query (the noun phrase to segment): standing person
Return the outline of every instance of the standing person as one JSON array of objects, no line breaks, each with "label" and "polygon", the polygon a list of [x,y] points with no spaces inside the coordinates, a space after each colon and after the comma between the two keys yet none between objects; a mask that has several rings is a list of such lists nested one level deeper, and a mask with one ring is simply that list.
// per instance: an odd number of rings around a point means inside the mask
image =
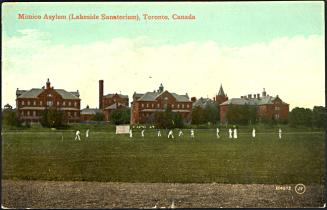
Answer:
[{"label": "standing person", "polygon": [[173,132],[171,129],[168,134],[168,140],[171,135],[173,140],[174,139]]},{"label": "standing person", "polygon": [[220,138],[219,131],[220,133],[219,128],[217,128],[216,131],[216,135],[218,139]]},{"label": "standing person", "polygon": [[190,134],[191,134],[191,138],[194,138],[194,131],[195,130],[191,129]]},{"label": "standing person", "polygon": [[86,132],[86,138],[90,137],[89,136],[89,129],[87,129]]},{"label": "standing person", "polygon": [[229,128],[229,137],[231,140],[232,136],[232,130],[233,129]]},{"label": "standing person", "polygon": [[144,131],[146,130],[142,129],[141,133],[142,139],[144,136]]},{"label": "standing person", "polygon": [[278,131],[279,137],[280,140],[282,137],[282,131],[280,127]]},{"label": "standing person", "polygon": [[132,138],[133,134],[132,133],[132,129],[130,129],[129,132],[129,137]]},{"label": "standing person", "polygon": [[256,135],[256,131],[255,128],[253,128],[252,132],[252,136],[254,139]]},{"label": "standing person", "polygon": [[237,130],[235,126],[234,129],[233,133],[234,135],[234,139],[237,139]]},{"label": "standing person", "polygon": [[179,131],[179,137],[183,135],[183,133],[181,129]]},{"label": "standing person", "polygon": [[157,134],[158,137],[161,137],[161,133],[160,129],[158,129]]},{"label": "standing person", "polygon": [[77,140],[81,141],[80,136],[80,131],[78,129],[75,134],[75,140],[79,139]]}]

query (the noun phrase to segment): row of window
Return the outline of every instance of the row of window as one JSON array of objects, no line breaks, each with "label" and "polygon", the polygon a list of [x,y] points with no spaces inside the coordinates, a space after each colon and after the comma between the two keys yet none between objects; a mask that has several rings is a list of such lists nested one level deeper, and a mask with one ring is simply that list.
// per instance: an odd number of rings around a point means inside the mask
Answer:
[{"label": "row of window", "polygon": [[[41,114],[41,112],[34,111],[30,111],[28,110],[26,111],[22,111],[20,112],[21,116],[40,116]],[[68,116],[72,116],[77,117],[78,115],[78,113],[77,112],[73,112],[67,111],[69,112],[66,112]]]},{"label": "row of window", "polygon": [[[176,104],[178,105],[172,104],[171,107],[173,109],[175,108],[180,109],[180,108],[184,109],[186,107],[187,109],[191,107],[190,106],[189,104],[184,105],[186,104]],[[144,108],[144,107],[149,108],[155,108],[155,104],[153,103],[151,103],[151,106],[149,103],[143,104],[145,103],[141,103],[141,107]],[[160,108],[160,104],[158,102],[157,104],[157,108]]]},{"label": "row of window", "polygon": [[[21,106],[22,105],[26,105],[25,104],[28,106],[33,105],[33,106],[37,106],[37,102],[36,101],[32,101],[26,100],[28,101],[20,101]],[[63,101],[62,104],[62,106],[69,106],[69,107],[73,105],[75,106],[73,107],[77,107],[79,103],[75,102],[74,103],[70,101],[69,102]],[[50,100],[46,102],[47,107],[48,106],[52,106],[53,105],[53,101]],[[39,101],[39,105],[42,106],[43,106],[43,101]],[[60,102],[58,100],[56,103],[57,106],[60,106]]]}]

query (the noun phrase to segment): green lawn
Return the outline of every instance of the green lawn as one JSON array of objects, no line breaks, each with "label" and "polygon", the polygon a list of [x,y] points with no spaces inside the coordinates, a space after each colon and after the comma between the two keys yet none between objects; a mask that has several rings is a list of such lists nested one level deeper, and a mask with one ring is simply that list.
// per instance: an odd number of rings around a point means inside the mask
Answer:
[{"label": "green lawn", "polygon": [[196,140],[190,140],[189,131],[185,130],[183,137],[178,137],[176,131],[174,140],[168,140],[165,130],[161,138],[156,138],[156,130],[146,130],[144,139],[140,136],[140,132],[134,132],[134,138],[130,139],[127,135],[116,135],[112,132],[90,132],[90,138],[85,140],[85,130],[82,130],[82,141],[74,141],[74,131],[21,132],[5,132],[2,137],[2,161],[3,179],[77,180],[98,181],[133,182],[202,183],[206,182],[229,183],[266,183],[281,184],[302,183],[306,184],[313,183],[324,183],[324,138],[324,132],[299,133],[293,132],[283,134],[283,139],[279,140],[276,133],[267,132],[257,133],[257,138],[253,141],[249,133],[239,133],[239,139],[235,140],[228,139],[226,130],[221,131],[222,137],[217,141],[214,130],[195,130]]}]

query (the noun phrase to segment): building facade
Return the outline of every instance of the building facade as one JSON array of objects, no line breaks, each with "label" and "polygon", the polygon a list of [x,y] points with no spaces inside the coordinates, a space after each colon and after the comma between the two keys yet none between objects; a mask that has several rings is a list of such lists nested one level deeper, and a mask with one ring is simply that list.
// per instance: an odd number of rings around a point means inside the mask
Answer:
[{"label": "building facade", "polygon": [[20,119],[26,122],[39,122],[42,116],[42,112],[46,109],[51,108],[55,108],[58,110],[63,111],[66,118],[68,122],[80,122],[80,104],[79,91],[73,92],[69,92],[63,89],[54,89],[53,85],[51,88],[49,78],[46,83],[46,87],[38,88],[34,88],[30,90],[19,90],[17,87],[16,94],[16,108]]},{"label": "building facade", "polygon": [[187,123],[191,122],[192,106],[192,102],[189,98],[187,94],[183,95],[175,94],[177,93],[172,93],[164,89],[162,83],[157,91],[142,93],[137,93],[135,92],[133,96],[133,100],[131,104],[131,124],[135,124],[152,123],[154,120],[154,116],[156,112],[163,112],[169,108],[172,112],[179,113],[185,122]]},{"label": "building facade", "polygon": [[129,102],[129,100],[128,95],[116,94],[118,93],[104,95],[103,90],[104,86],[104,82],[103,80],[99,80],[99,108],[104,114],[106,122],[110,120],[110,115],[114,110],[122,108],[128,108]]},{"label": "building facade", "polygon": [[102,110],[95,108],[89,108],[88,104],[86,107],[87,108],[82,109],[80,115],[80,119],[82,122],[93,121],[94,121],[94,118],[98,112],[99,113],[101,114],[103,113]]},{"label": "building facade", "polygon": [[224,102],[220,106],[220,117],[221,123],[227,123],[227,117],[228,109],[231,105],[242,106],[246,105],[251,106],[256,106],[257,113],[259,120],[267,119],[269,120],[284,121],[288,119],[289,109],[289,104],[285,103],[278,95],[274,97],[267,95],[267,94],[264,88],[261,97],[260,94],[250,94],[243,96],[239,98],[233,98]]}]

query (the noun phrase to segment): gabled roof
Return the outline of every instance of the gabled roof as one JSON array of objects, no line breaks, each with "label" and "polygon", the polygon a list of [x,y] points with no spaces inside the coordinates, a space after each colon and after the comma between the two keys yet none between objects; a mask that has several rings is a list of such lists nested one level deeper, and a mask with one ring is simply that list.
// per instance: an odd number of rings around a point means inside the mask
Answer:
[{"label": "gabled roof", "polygon": [[[277,97],[267,96],[263,96],[265,97],[255,98],[233,98],[226,101],[221,104],[222,105],[227,105],[231,104],[238,105],[260,105],[269,104],[273,104],[273,102],[276,98]],[[285,103],[283,102],[283,104],[287,104]]]},{"label": "gabled roof", "polygon": [[103,112],[99,109],[91,108],[85,108],[81,110],[81,115],[96,115],[96,113],[101,113]]},{"label": "gabled roof", "polygon": [[118,104],[115,103],[111,105],[106,107],[106,108],[103,109],[117,109],[119,107],[125,107],[127,106],[121,103],[116,103]]},{"label": "gabled roof", "polygon": [[[34,88],[32,89],[24,92],[19,96],[16,98],[36,98],[45,90],[43,89]],[[68,92],[62,89],[53,89],[64,99],[79,99],[79,97],[75,95],[75,93],[79,95],[79,93],[77,92]],[[18,89],[16,92],[16,94],[18,90],[19,91]]]},{"label": "gabled roof", "polygon": [[[115,94],[109,94],[102,96],[106,98],[111,98],[115,95],[117,95]],[[128,98],[128,95],[117,94],[120,98]]]},{"label": "gabled roof", "polygon": [[[166,91],[162,92],[146,92],[145,94],[141,95],[142,94],[137,94],[142,96],[136,101],[154,101],[162,94],[166,92]],[[175,98],[177,102],[190,102],[188,95],[180,95],[175,93],[171,93],[167,91],[169,93]],[[134,98],[135,96],[136,94],[134,94]]]},{"label": "gabled roof", "polygon": [[194,102],[192,106],[195,107],[199,107],[204,108],[208,105],[210,104],[214,104],[215,103],[212,99],[208,98],[204,98],[202,97],[200,98]]}]

